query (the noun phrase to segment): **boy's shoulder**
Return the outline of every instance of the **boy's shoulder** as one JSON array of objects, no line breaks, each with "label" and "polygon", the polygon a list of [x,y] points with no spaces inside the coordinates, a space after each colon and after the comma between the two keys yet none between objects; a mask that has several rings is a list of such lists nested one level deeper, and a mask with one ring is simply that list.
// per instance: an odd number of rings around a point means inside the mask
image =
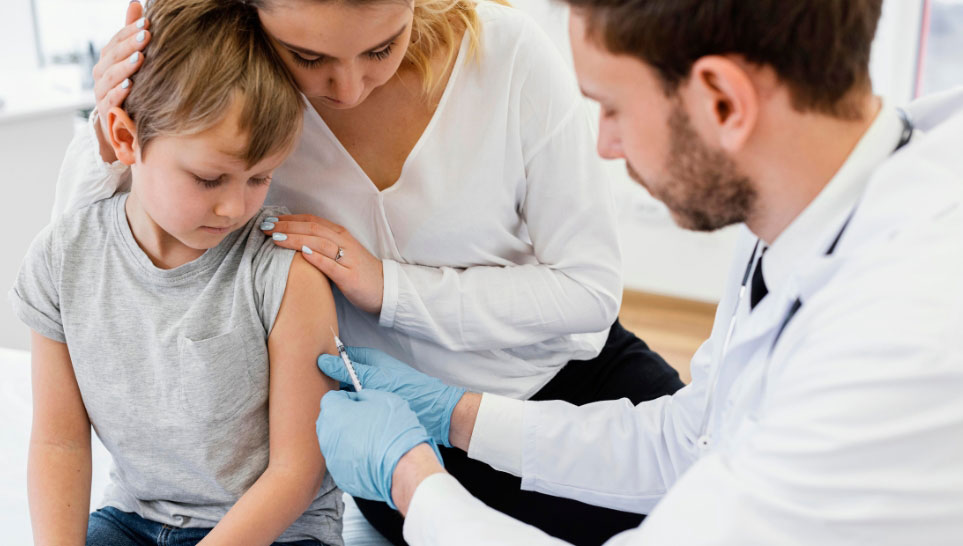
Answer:
[{"label": "boy's shoulder", "polygon": [[122,206],[126,194],[117,194],[110,197],[79,208],[70,210],[55,219],[36,235],[26,256],[28,260],[32,257],[36,259],[43,255],[46,260],[56,262],[58,256],[68,249],[74,252],[98,245],[109,236],[111,224],[117,212],[117,207]]},{"label": "boy's shoulder", "polygon": [[270,237],[264,234],[260,227],[268,218],[291,214],[288,208],[280,206],[263,206],[258,213],[254,215],[240,231],[239,238],[245,242],[245,254],[258,253],[262,253],[266,249],[275,248],[285,250],[274,245]]},{"label": "boy's shoulder", "polygon": [[285,290],[290,267],[296,252],[279,246],[260,230],[260,226],[267,218],[290,214],[287,208],[275,206],[265,206],[242,228],[239,243],[243,244],[242,269],[250,271],[253,292],[260,320],[266,336],[272,330]]}]

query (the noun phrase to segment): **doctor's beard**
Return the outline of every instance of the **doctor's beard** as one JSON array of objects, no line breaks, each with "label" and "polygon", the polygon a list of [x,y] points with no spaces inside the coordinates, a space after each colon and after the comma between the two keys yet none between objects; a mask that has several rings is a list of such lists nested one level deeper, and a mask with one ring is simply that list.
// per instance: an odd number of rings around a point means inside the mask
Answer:
[{"label": "doctor's beard", "polygon": [[732,224],[745,222],[756,203],[757,194],[749,178],[741,174],[732,160],[720,150],[710,149],[695,132],[687,115],[680,104],[675,104],[669,118],[670,149],[667,165],[668,176],[663,180],[652,183],[646,181],[627,163],[628,175],[644,187],[657,199],[664,203],[679,226],[686,229],[698,231],[713,231]]}]

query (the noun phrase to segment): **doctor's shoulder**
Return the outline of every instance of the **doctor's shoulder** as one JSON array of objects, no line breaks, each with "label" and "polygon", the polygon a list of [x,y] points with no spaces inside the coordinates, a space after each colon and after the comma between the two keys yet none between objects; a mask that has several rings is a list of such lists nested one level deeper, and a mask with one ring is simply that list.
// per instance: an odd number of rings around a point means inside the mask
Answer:
[{"label": "doctor's shoulder", "polygon": [[929,132],[881,164],[872,175],[834,255],[828,258],[808,276],[800,275],[803,303],[796,327],[801,343],[826,343],[853,356],[848,360],[874,362],[870,355],[879,355],[879,363],[895,366],[925,366],[963,348],[963,336],[959,335],[961,311],[963,307],[963,214],[963,157],[951,143],[963,141],[963,116],[958,116],[954,123]]},{"label": "doctor's shoulder", "polygon": [[880,245],[895,244],[902,239],[916,237],[915,241],[905,249],[904,259],[909,259],[915,254],[935,250],[941,244],[948,253],[960,251],[961,247],[956,244],[960,236],[963,204],[963,154],[959,154],[959,143],[963,141],[963,110],[925,133],[917,131],[909,145],[884,161],[873,173],[853,216],[853,240],[864,246],[874,242]]}]

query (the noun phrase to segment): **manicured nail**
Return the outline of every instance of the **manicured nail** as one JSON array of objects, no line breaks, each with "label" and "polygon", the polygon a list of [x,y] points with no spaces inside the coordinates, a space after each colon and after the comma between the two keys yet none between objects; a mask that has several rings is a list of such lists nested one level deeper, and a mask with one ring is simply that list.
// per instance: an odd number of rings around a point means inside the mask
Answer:
[{"label": "manicured nail", "polygon": [[140,43],[144,41],[146,37],[146,31],[144,30],[139,31],[136,36],[136,41]]},{"label": "manicured nail", "polygon": [[271,222],[275,223],[279,221],[280,220],[276,217],[272,217],[267,217],[263,220],[266,222]]},{"label": "manicured nail", "polygon": [[130,64],[134,64],[138,61],[139,57],[139,52],[134,52],[129,59]]},{"label": "manicured nail", "polygon": [[309,255],[313,254],[313,252],[308,246],[304,245],[303,245],[301,249],[301,251],[305,254]]},{"label": "manicured nail", "polygon": [[130,87],[131,82],[129,78],[126,78],[122,83],[120,87],[123,89],[126,89]]},{"label": "manicured nail", "polygon": [[287,239],[287,235],[282,233],[273,233],[272,238],[276,241],[284,241]]},{"label": "manicured nail", "polygon": [[265,221],[260,225],[260,229],[265,231],[272,230],[274,229],[275,225],[274,223],[269,222]]},{"label": "manicured nail", "polygon": [[138,19],[135,24],[137,28],[141,29],[145,28],[146,20],[143,16],[142,18]]}]

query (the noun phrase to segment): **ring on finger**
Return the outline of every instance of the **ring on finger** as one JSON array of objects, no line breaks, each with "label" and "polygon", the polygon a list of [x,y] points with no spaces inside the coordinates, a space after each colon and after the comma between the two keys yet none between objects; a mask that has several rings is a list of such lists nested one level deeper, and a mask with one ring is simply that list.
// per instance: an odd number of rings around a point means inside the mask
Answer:
[{"label": "ring on finger", "polygon": [[339,262],[344,256],[344,250],[343,248],[339,246],[333,261]]}]

